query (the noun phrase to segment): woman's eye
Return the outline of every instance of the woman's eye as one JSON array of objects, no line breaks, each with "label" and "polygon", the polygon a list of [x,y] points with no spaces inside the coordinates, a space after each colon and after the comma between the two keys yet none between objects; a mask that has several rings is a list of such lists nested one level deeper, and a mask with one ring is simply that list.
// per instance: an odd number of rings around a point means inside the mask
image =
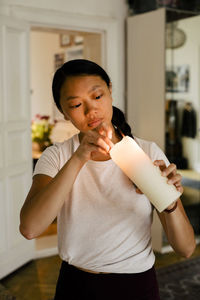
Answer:
[{"label": "woman's eye", "polygon": [[80,106],[82,104],[76,104],[78,105],[73,105],[72,107],[72,105],[68,107],[72,108],[76,108]]},{"label": "woman's eye", "polygon": [[101,95],[95,97],[96,100],[97,98],[97,100],[101,98],[102,97],[102,93]]}]

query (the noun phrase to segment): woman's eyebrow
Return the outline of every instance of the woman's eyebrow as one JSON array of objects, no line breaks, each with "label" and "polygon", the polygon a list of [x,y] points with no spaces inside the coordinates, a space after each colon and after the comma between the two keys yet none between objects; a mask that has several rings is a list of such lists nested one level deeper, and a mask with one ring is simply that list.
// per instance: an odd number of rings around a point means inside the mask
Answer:
[{"label": "woman's eyebrow", "polygon": [[87,92],[90,93],[99,88],[100,87],[101,89],[101,85],[95,85]]},{"label": "woman's eyebrow", "polygon": [[[101,85],[95,85],[87,92],[90,93],[94,91],[99,88],[101,88]],[[66,101],[71,100],[78,98],[82,98],[79,96],[68,96],[66,99]]]},{"label": "woman's eyebrow", "polygon": [[77,98],[81,98],[78,96],[69,96],[65,99],[68,101],[68,100],[72,100]]}]

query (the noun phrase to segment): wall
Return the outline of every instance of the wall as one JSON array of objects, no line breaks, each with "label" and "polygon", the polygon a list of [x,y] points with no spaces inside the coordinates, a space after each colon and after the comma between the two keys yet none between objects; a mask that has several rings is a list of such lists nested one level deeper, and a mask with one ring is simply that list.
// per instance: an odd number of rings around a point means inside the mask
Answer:
[{"label": "wall", "polygon": [[53,105],[51,89],[53,75],[54,73],[54,53],[64,53],[64,49],[59,46],[59,34],[55,33],[36,31],[31,31],[30,42],[30,60],[31,64],[30,68],[31,72],[30,76],[31,78],[31,118],[34,119],[35,115],[39,113],[39,114],[48,115],[52,116],[53,112]]}]

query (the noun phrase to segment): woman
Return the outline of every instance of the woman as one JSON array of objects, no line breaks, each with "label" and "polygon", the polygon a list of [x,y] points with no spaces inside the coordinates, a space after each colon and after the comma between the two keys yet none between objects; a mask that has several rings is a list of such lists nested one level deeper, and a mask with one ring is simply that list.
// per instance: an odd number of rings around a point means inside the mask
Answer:
[{"label": "woman", "polygon": [[[26,238],[31,239],[40,235],[53,220],[58,216],[58,246],[62,264],[56,290],[55,300],[66,299],[119,299],[160,300],[154,266],[155,257],[151,245],[151,228],[153,208],[146,196],[136,187],[114,163],[110,158],[109,152],[113,145],[121,140],[122,134],[132,136],[130,126],[126,123],[123,113],[112,105],[112,85],[107,73],[99,66],[91,61],[83,60],[74,60],[66,63],[56,71],[53,81],[53,94],[56,105],[63,114],[66,120],[70,120],[81,133],[62,143],[58,143],[46,149],[36,165],[31,188],[21,211],[21,220],[20,231]],[[169,241],[176,252],[186,257],[191,255],[195,247],[194,233],[179,198],[176,203],[172,204],[162,213],[158,214]],[[170,184],[174,184],[179,192],[183,191],[181,184],[181,176],[176,173],[176,166],[169,163],[164,154],[155,143],[150,142],[134,137],[136,141],[162,171],[163,175],[168,177]]]}]

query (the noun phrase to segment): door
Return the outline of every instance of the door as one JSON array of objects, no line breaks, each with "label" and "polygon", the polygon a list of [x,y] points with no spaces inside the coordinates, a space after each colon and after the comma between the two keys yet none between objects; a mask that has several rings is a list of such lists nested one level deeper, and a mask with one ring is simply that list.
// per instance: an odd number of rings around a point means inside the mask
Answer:
[{"label": "door", "polygon": [[31,183],[32,164],[31,151],[30,128],[30,100],[29,77],[29,28],[28,24],[16,19],[1,16],[0,21],[0,122],[0,279],[19,267],[34,257],[34,241],[28,241],[19,233],[19,213]]},{"label": "door", "polygon": [[164,150],[165,124],[165,52],[165,9],[162,8],[154,11],[129,17],[128,19],[127,34],[127,88],[128,107],[127,114],[128,120],[136,136],[156,142]]},{"label": "door", "polygon": [[[129,17],[127,23],[127,109],[128,122],[133,130],[133,134],[144,139],[156,142],[164,151],[165,129],[165,9],[163,8],[150,12]],[[152,242],[154,250],[158,251],[162,251],[162,238],[163,232],[161,224],[157,215],[154,210],[154,221],[152,227]]]}]

